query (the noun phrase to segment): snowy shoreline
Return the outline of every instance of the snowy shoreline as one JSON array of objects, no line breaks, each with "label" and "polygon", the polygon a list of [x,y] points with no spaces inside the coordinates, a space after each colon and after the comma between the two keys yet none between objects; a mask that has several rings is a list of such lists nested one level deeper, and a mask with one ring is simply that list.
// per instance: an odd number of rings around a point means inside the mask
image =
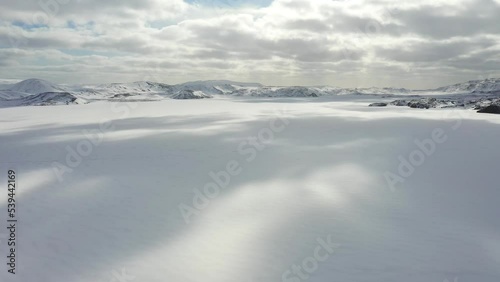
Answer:
[{"label": "snowy shoreline", "polygon": [[[383,99],[389,98],[400,99],[399,101],[415,100],[416,106],[408,106],[416,108],[434,108],[449,107],[482,109],[482,104],[498,104],[496,99],[500,97],[500,79],[489,79],[464,83],[431,90],[410,90],[398,88],[342,88],[326,86],[316,87],[274,87],[266,86],[256,83],[246,83],[227,81],[200,81],[174,85],[151,82],[117,83],[95,85],[58,85],[41,79],[29,79],[13,84],[5,84],[0,86],[0,107],[33,106],[83,104],[92,103],[97,101],[130,102],[153,102],[168,99],[180,99],[185,100],[218,98],[223,97],[280,98],[311,98],[345,96],[355,100],[357,96],[382,99],[378,103],[384,103]],[[434,101],[439,98],[439,102]]]}]

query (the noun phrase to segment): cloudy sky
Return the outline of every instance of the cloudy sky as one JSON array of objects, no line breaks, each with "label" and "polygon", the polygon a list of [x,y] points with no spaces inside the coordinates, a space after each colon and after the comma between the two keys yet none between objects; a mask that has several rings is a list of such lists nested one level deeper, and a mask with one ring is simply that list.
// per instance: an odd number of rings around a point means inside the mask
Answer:
[{"label": "cloudy sky", "polygon": [[0,0],[0,78],[22,79],[36,77],[59,83],[92,83],[149,80],[173,84],[193,80],[220,79],[259,82],[270,85],[332,85],[344,87],[389,86],[415,88],[430,88],[467,80],[500,77],[500,0],[373,0],[369,1],[353,0],[166,0],[30,0],[22,1]]}]

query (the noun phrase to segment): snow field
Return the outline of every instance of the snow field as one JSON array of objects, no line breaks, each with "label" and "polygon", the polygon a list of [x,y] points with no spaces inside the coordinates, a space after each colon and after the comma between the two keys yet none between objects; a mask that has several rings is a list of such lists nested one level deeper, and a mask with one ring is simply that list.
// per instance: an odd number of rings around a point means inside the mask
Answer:
[{"label": "snow field", "polygon": [[[440,109],[418,110],[406,108],[368,108],[369,98],[339,97],[293,99],[219,98],[203,100],[168,100],[151,103],[114,103],[100,102],[84,105],[0,108],[0,166],[3,180],[10,166],[18,170],[19,231],[18,274],[14,277],[0,270],[0,280],[29,282],[130,281],[381,281],[473,281],[486,282],[499,280],[500,246],[498,215],[498,147],[500,118],[494,115],[479,115],[472,111]],[[426,159],[407,178],[397,174],[401,155],[411,164],[410,156],[415,149],[424,153]],[[442,129],[447,138],[428,154],[414,141],[441,140],[432,138],[436,129]],[[336,246],[332,254],[318,251],[319,259],[314,255],[320,238]],[[219,184],[217,196],[195,193],[210,183]],[[388,171],[405,179],[392,190],[385,176]],[[197,211],[187,224],[179,206],[183,203]],[[73,170],[57,177],[54,162]],[[286,125],[275,122],[282,131],[273,131],[270,123],[278,117],[288,121]],[[240,165],[241,173],[232,175],[227,165],[233,161]],[[198,195],[200,203],[209,202],[199,210],[192,202]],[[0,210],[5,210],[7,195],[2,193]],[[69,161],[80,158],[80,162],[68,162],[68,147],[75,153]],[[1,242],[0,252],[5,253],[6,244]],[[5,222],[6,212],[2,212],[0,219]]]}]

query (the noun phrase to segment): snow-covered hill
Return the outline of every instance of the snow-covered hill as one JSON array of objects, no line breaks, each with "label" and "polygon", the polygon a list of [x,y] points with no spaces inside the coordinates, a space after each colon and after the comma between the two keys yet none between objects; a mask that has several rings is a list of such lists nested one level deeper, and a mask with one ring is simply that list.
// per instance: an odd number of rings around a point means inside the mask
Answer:
[{"label": "snow-covered hill", "polygon": [[45,80],[37,79],[29,79],[16,83],[12,87],[8,89],[12,91],[33,94],[37,94],[49,92],[65,92],[66,90],[60,86],[57,85]]},{"label": "snow-covered hill", "polygon": [[73,93],[84,98],[95,99],[102,99],[129,96],[154,95],[170,95],[173,91],[172,86],[161,83],[142,81],[137,82],[127,83],[116,83],[93,85],[77,85],[68,87]]},{"label": "snow-covered hill", "polygon": [[489,78],[491,79],[469,81],[464,83],[460,83],[453,85],[439,88],[434,91],[449,93],[488,93],[493,92],[500,91],[500,78]]},{"label": "snow-covered hill", "polygon": [[197,81],[180,84],[174,86],[176,91],[186,90],[199,91],[205,94],[210,95],[218,95],[231,94],[238,90],[245,89],[259,89],[265,86],[261,84],[257,83],[245,83],[223,80],[210,80],[208,81]]},{"label": "snow-covered hill", "polygon": [[32,95],[32,94],[27,93],[23,92],[19,92],[10,90],[0,90],[0,99],[5,100],[17,99]]},{"label": "snow-covered hill", "polygon": [[212,98],[212,96],[206,94],[200,91],[186,90],[182,90],[172,96],[171,98],[174,99],[197,99]]},{"label": "snow-covered hill", "polygon": [[47,93],[42,93],[35,95],[29,96],[22,99],[22,105],[35,105],[37,106],[56,105],[83,104],[87,103],[86,101],[71,94],[67,92],[45,92]]},{"label": "snow-covered hill", "polygon": [[81,98],[75,96],[70,93],[66,92],[46,92],[15,99],[5,100],[1,101],[0,106],[3,107],[28,106],[37,106],[60,105],[81,104],[85,104],[88,102]]},{"label": "snow-covered hill", "polygon": [[126,92],[131,93],[140,93],[163,92],[168,93],[173,89],[170,85],[159,83],[143,81],[136,82],[128,83],[123,83],[101,84],[94,88],[96,90],[100,89],[108,93],[119,94]]},{"label": "snow-covered hill", "polygon": [[49,104],[53,103],[58,104],[69,97],[67,95],[74,96],[67,92],[65,88],[61,86],[42,79],[27,79],[9,86],[2,90],[0,90],[0,100],[9,100],[5,103],[2,103],[2,106],[9,105],[35,105],[48,103]]},{"label": "snow-covered hill", "polygon": [[296,86],[292,86],[290,87],[270,87],[248,88],[243,88],[233,91],[230,95],[241,96],[266,97],[315,97],[326,96],[349,95],[402,95],[411,93],[411,90],[399,88],[343,88],[327,86],[310,87]]},{"label": "snow-covered hill", "polygon": [[[487,79],[462,83],[431,90],[410,90],[402,88],[342,88],[330,86],[267,86],[257,83],[248,83],[223,80],[196,81],[173,85],[155,82],[142,81],[127,83],[115,83],[92,85],[59,85],[40,79],[29,79],[11,85],[5,84],[0,89],[0,100],[15,100],[43,93],[65,93],[90,102],[98,100],[111,101],[151,101],[162,100],[167,98],[182,99],[190,99],[209,98],[215,95],[259,97],[314,97],[348,95],[370,95],[413,97],[424,96],[460,95],[464,97],[468,95],[472,96],[483,95],[500,95],[500,79]],[[19,105],[15,103],[5,103],[0,101],[0,106]],[[5,82],[12,82],[11,79]]]}]

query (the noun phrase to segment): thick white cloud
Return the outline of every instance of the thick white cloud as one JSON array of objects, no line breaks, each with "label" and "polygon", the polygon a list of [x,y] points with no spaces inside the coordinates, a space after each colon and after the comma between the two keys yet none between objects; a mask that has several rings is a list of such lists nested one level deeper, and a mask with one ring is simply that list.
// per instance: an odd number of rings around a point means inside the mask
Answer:
[{"label": "thick white cloud", "polygon": [[330,0],[275,0],[269,7],[253,7],[234,1],[232,8],[213,0],[210,5],[196,5],[177,0],[117,1],[43,0],[39,2],[15,1],[4,2],[0,11],[0,76],[7,78],[41,77],[58,82],[100,82],[150,79],[170,83],[201,79],[215,79],[254,80],[268,84],[327,84],[355,87],[372,86],[403,86],[415,88],[426,88],[464,80],[490,76],[500,76],[499,54],[500,50],[500,4],[493,0],[421,1],[367,0],[334,1]]}]

